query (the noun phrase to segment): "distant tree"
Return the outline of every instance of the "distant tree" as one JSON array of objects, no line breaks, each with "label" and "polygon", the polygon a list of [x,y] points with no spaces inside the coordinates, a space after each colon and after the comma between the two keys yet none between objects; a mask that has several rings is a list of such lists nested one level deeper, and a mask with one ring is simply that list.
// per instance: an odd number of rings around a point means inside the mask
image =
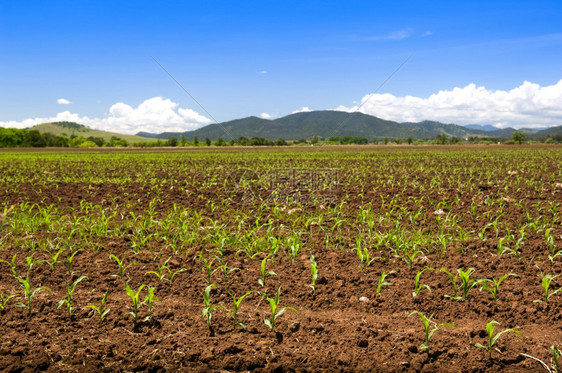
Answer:
[{"label": "distant tree", "polygon": [[286,141],[284,139],[280,138],[281,139],[276,140],[275,145],[279,146],[283,146],[288,145]]},{"label": "distant tree", "polygon": [[446,144],[447,140],[447,136],[444,134],[438,134],[440,135],[436,135],[435,140],[436,138],[437,143],[442,144]]},{"label": "distant tree", "polygon": [[224,146],[225,144],[225,143],[222,137],[218,137],[216,143],[214,143],[218,146]]},{"label": "distant tree", "polygon": [[408,137],[407,142],[408,144],[412,144],[413,142],[413,141],[412,137]]},{"label": "distant tree", "polygon": [[172,137],[168,139],[167,144],[169,146],[173,147],[177,146],[177,142],[178,143],[176,138],[172,136]]},{"label": "distant tree", "polygon": [[388,137],[385,137],[384,139],[384,143],[385,145],[388,144],[389,140]]},{"label": "distant tree", "polygon": [[211,139],[208,137],[206,137],[205,141],[207,146],[210,146],[211,144]]},{"label": "distant tree", "polygon": [[512,133],[512,140],[517,143],[520,144],[522,144],[525,140],[525,135],[523,132],[519,131],[516,131]]},{"label": "distant tree", "polygon": [[199,142],[198,136],[194,136],[193,141],[194,145],[197,146],[198,146]]},{"label": "distant tree", "polygon": [[25,145],[35,147],[44,147],[47,145],[43,136],[39,131],[35,130],[27,130],[25,134],[25,139],[24,141]]},{"label": "distant tree", "polygon": [[102,147],[104,145],[105,141],[102,137],[95,137],[91,136],[87,138],[87,140],[95,143],[98,147]]},{"label": "distant tree", "polygon": [[317,144],[319,140],[318,141],[318,136],[313,136],[311,140],[311,144]]},{"label": "distant tree", "polygon": [[374,144],[378,143],[377,142],[377,137],[373,137],[372,142]]},{"label": "distant tree", "polygon": [[182,147],[186,145],[186,139],[185,135],[182,134],[180,138],[180,143]]}]

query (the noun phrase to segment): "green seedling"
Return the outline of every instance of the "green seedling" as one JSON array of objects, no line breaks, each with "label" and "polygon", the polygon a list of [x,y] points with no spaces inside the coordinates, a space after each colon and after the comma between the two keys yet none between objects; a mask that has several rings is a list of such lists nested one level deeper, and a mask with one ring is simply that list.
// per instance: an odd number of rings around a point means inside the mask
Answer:
[{"label": "green seedling", "polygon": [[70,276],[71,274],[72,276],[72,267],[73,261],[76,255],[80,252],[85,251],[82,249],[78,249],[74,251],[69,255],[67,255],[66,259],[63,263],[67,270]]},{"label": "green seedling", "polygon": [[269,256],[262,259],[260,267],[260,277],[258,280],[259,285],[265,288],[266,278],[271,275],[276,277],[276,273],[273,271],[267,271],[266,268],[267,261],[269,260]]},{"label": "green seedling", "polygon": [[0,291],[0,313],[3,313],[5,310],[8,302],[13,298],[19,297],[20,296],[19,294],[15,294],[7,296],[4,296]]},{"label": "green seedling", "polygon": [[414,248],[412,252],[410,254],[406,253],[405,252],[402,258],[406,263],[407,264],[410,271],[412,270],[415,260],[418,255],[422,254],[424,253],[420,250],[417,250],[414,245]]},{"label": "green seedling", "polygon": [[146,285],[142,284],[138,289],[136,292],[129,286],[128,282],[125,282],[126,292],[129,297],[130,297],[133,304],[133,310],[127,313],[128,314],[132,316],[134,320],[134,323],[137,324],[138,320],[139,311],[143,304],[144,304],[145,300],[141,301],[140,294],[142,290]]},{"label": "green seedling", "polygon": [[[465,271],[459,268],[454,276],[444,268],[441,268],[441,271],[445,273],[449,276],[454,292],[454,296],[446,295],[444,296],[456,300],[466,300],[467,295],[470,290],[474,287],[478,285],[484,281],[482,280],[478,280],[470,279],[470,275],[476,270],[474,268],[470,268]],[[462,295],[458,296],[457,278],[461,278],[461,285]]]},{"label": "green seedling", "polygon": [[560,367],[559,359],[561,355],[561,353],[559,349],[555,346],[553,344],[550,348],[552,352],[553,356],[553,359],[552,357],[554,371],[558,373],[561,372]]},{"label": "green seedling", "polygon": [[[416,313],[421,319],[423,324],[425,335],[425,342],[420,345],[420,349],[425,350],[429,353],[430,345],[430,341],[436,331],[445,326],[456,328],[455,324],[449,323],[444,323],[438,324],[433,321],[431,315],[428,319],[422,312],[414,311],[409,314],[408,318]],[[429,329],[431,325],[434,325],[433,329]]]},{"label": "green seedling", "polygon": [[214,274],[218,269],[213,270],[212,265],[213,267],[214,260],[207,260],[206,258],[202,257],[201,256],[201,260],[203,263],[202,272],[206,273],[205,274],[205,281],[210,285],[212,281],[212,277]]},{"label": "green seedling", "polygon": [[312,283],[310,286],[314,292],[316,289],[316,283],[318,274],[317,271],[317,263],[314,256],[311,254],[310,258],[311,266]]},{"label": "green seedling", "polygon": [[229,268],[227,263],[225,261],[223,264],[223,260],[222,258],[217,256],[217,260],[220,264],[217,268],[221,273],[221,279],[223,283],[227,283],[228,274],[235,271],[240,270],[238,267],[235,267]]},{"label": "green seedling", "polygon": [[110,259],[114,259],[116,262],[118,266],[118,273],[110,276],[113,277],[123,278],[127,269],[135,265],[138,265],[138,262],[135,261],[130,263],[126,265],[124,263],[124,259],[122,260],[114,254],[110,254],[109,257]]},{"label": "green seedling", "polygon": [[497,321],[493,320],[487,324],[486,329],[488,336],[488,344],[485,346],[479,343],[474,344],[476,347],[485,349],[488,353],[489,359],[493,358],[491,355],[495,344],[502,334],[509,332],[515,333],[523,338],[525,338],[522,333],[514,329],[506,329],[500,332],[495,335],[493,333],[496,325],[500,325]]},{"label": "green seedling", "polygon": [[94,310],[98,315],[99,319],[100,324],[101,323],[110,311],[110,309],[105,309],[105,305],[109,293],[109,289],[107,289],[103,297],[100,302],[100,306],[92,305],[88,305],[84,307],[83,308],[83,309],[90,308]]},{"label": "green seedling", "polygon": [[554,295],[562,291],[562,287],[552,291],[550,289],[551,282],[556,278],[560,276],[560,275],[555,276],[551,275],[545,275],[542,279],[541,285],[544,290],[544,296],[543,300],[536,300],[533,302],[540,302],[545,301],[543,302],[548,303],[550,298]]},{"label": "green seedling", "polygon": [[51,261],[45,260],[44,263],[48,264],[53,272],[55,269],[56,264],[59,263],[58,257],[66,250],[64,248],[60,248],[56,253],[52,253],[49,251],[47,251],[50,257],[51,257]]},{"label": "green seedling", "polygon": [[263,294],[270,306],[271,315],[269,319],[264,317],[264,323],[269,327],[272,332],[275,327],[276,320],[281,316],[288,310],[290,310],[296,313],[298,312],[292,307],[284,307],[278,310],[279,306],[280,291],[281,287],[279,287],[274,298],[269,298],[264,292]]},{"label": "green seedling", "polygon": [[202,311],[202,316],[206,321],[210,331],[212,332],[212,312],[216,309],[220,308],[226,310],[225,306],[219,305],[211,305],[211,289],[217,286],[213,284],[209,284],[206,288],[203,293],[204,307]]},{"label": "green seedling", "polygon": [[241,303],[244,299],[246,297],[257,291],[249,291],[244,294],[241,297],[237,298],[230,292],[229,293],[232,299],[233,303],[233,305],[232,310],[228,310],[224,308],[231,316],[233,321],[233,326],[235,330],[237,326],[241,326],[242,328],[246,327],[244,323],[239,321],[238,318],[238,311]]},{"label": "green seedling", "polygon": [[25,278],[17,277],[17,279],[20,283],[24,290],[24,296],[26,303],[19,302],[15,303],[15,307],[27,308],[30,317],[32,313],[31,303],[33,298],[39,291],[44,290],[51,291],[48,287],[44,286],[37,287],[32,289],[29,279],[29,275]]},{"label": "green seedling", "polygon": [[[160,281],[167,281],[171,283],[173,283],[174,280],[176,275],[186,271],[185,267],[173,272],[168,266],[167,264],[171,259],[172,257],[167,258],[162,264],[158,266],[156,271],[149,271],[145,273],[148,274],[152,274],[156,276]],[[168,278],[166,278],[166,273],[168,276]]]},{"label": "green seedling", "polygon": [[18,277],[16,269],[15,261],[17,256],[17,253],[13,255],[11,261],[9,262],[10,261],[0,259],[0,263],[5,263],[9,266],[12,273],[16,278]]},{"label": "green seedling", "polygon": [[153,302],[156,301],[161,301],[161,299],[155,296],[155,287],[149,287],[151,286],[147,287],[147,295],[142,303],[146,303],[147,305],[148,310],[149,314],[144,320],[145,321],[152,320],[153,318]]},{"label": "green seedling", "polygon": [[498,293],[499,287],[501,284],[507,277],[511,276],[515,277],[519,277],[517,274],[513,273],[508,273],[498,279],[499,280],[493,279],[485,279],[481,280],[482,286],[480,289],[481,292],[484,289],[489,291],[493,297],[494,301],[498,301]]},{"label": "green seedling", "polygon": [[397,272],[396,270],[392,270],[389,272],[388,273],[383,271],[380,276],[376,290],[376,294],[379,295],[380,295],[383,286],[389,286],[393,284],[390,282],[385,281],[386,277]]},{"label": "green seedling", "polygon": [[414,290],[412,294],[413,298],[414,297],[418,296],[422,289],[424,288],[428,290],[431,294],[431,289],[428,285],[420,283],[420,278],[422,274],[426,271],[432,271],[435,269],[431,268],[425,268],[424,270],[418,271],[414,279]]},{"label": "green seedling", "polygon": [[80,276],[71,284],[65,283],[67,292],[67,297],[59,301],[56,307],[57,309],[60,308],[64,303],[67,307],[68,317],[70,320],[72,317],[72,313],[75,309],[72,305],[72,297],[77,285],[82,281],[89,278],[86,276]]}]

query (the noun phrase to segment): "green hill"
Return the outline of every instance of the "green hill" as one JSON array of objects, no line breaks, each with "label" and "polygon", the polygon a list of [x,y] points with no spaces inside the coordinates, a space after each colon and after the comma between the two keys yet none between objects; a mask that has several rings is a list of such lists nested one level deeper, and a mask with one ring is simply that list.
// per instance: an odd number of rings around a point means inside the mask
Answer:
[{"label": "green hill", "polygon": [[61,135],[66,137],[70,137],[74,135],[84,137],[84,138],[93,137],[103,138],[106,141],[110,141],[112,137],[116,137],[120,139],[125,140],[130,143],[141,142],[150,142],[155,140],[152,138],[135,135],[128,135],[92,129],[80,124],[72,122],[54,122],[39,124],[28,129],[32,130],[36,130],[41,133],[50,133],[54,135]]},{"label": "green hill", "polygon": [[206,126],[196,130],[180,133],[167,132],[160,134],[153,134],[141,133],[145,136],[164,139],[183,136],[191,141],[196,135],[200,141],[207,137],[214,141],[221,136],[225,141],[242,137],[259,137],[272,140],[282,138],[288,140],[294,140],[316,136],[320,138],[328,138],[332,136],[340,136],[363,137],[370,140],[374,137],[425,139],[431,139],[438,135],[443,135],[461,138],[472,136],[485,137],[494,137],[500,131],[508,137],[514,130],[512,129],[493,131],[476,130],[453,124],[448,124],[432,121],[425,121],[417,123],[402,123],[385,120],[358,112],[353,114],[339,111],[313,111],[293,114],[273,120],[262,119],[255,117],[250,117]]}]

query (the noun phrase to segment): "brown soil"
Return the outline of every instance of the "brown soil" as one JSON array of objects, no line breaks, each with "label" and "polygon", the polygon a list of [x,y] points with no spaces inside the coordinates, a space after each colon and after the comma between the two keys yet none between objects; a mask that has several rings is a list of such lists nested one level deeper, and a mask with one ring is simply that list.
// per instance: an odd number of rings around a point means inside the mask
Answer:
[{"label": "brown soil", "polygon": [[[293,306],[297,312],[286,311],[277,321],[275,331],[270,331],[262,320],[269,315],[269,304],[260,293],[252,293],[240,304],[239,319],[247,326],[234,329],[230,315],[222,309],[214,309],[211,329],[202,318],[203,291],[207,285],[199,262],[193,258],[201,250],[208,254],[213,246],[188,248],[187,252],[177,256],[161,242],[154,242],[154,251],[131,252],[130,230],[119,236],[91,237],[91,246],[76,254],[71,275],[61,263],[53,270],[45,263],[37,263],[29,274],[32,285],[49,287],[33,297],[31,314],[10,302],[0,316],[0,371],[13,372],[42,371],[58,372],[111,371],[271,371],[478,372],[512,372],[547,371],[536,361],[521,354],[528,354],[552,366],[550,345],[562,346],[562,295],[554,295],[548,304],[533,301],[542,298],[541,273],[562,274],[562,260],[550,262],[541,232],[531,233],[519,259],[512,255],[497,256],[498,240],[490,231],[486,242],[477,240],[475,232],[467,242],[448,241],[446,254],[437,249],[419,256],[410,269],[403,259],[387,254],[361,270],[353,246],[358,230],[353,223],[344,226],[341,244],[327,249],[324,244],[325,232],[313,225],[303,237],[304,247],[293,264],[282,252],[266,268],[278,274],[267,277],[265,288],[258,285],[261,255],[252,260],[228,248],[224,249],[224,263],[240,269],[229,273],[225,283],[217,271],[213,277],[212,303],[232,309],[230,292],[239,296],[252,289],[272,296],[281,287],[280,307]],[[80,200],[111,206],[129,201],[141,201],[130,209],[141,214],[150,200],[144,183],[128,182],[125,189],[114,183],[60,182],[40,187],[32,182],[7,185],[0,192],[0,200],[15,205],[25,201],[46,206],[53,204],[69,214],[80,207]],[[519,277],[508,277],[499,288],[499,301],[494,301],[489,292],[473,288],[464,301],[450,299],[452,288],[448,277],[440,268],[450,270],[474,268],[473,279],[496,278],[513,271]],[[352,221],[365,201],[371,201],[375,210],[383,207],[381,196],[403,195],[405,209],[415,206],[406,196],[421,197],[424,193],[389,186],[383,189],[364,188],[367,192],[360,196],[358,184],[353,183],[344,190],[331,191],[339,199],[350,193],[344,214]],[[9,229],[9,213],[0,229],[0,259],[10,262],[15,253],[18,273],[26,273],[25,257],[31,255],[27,240],[56,240],[56,234],[40,232],[27,235]],[[173,203],[202,211],[203,216],[219,219],[222,213],[209,210],[208,199],[219,203],[226,197],[218,188],[210,191],[202,188],[189,196],[182,190],[169,190],[160,196],[159,216],[165,216]],[[142,284],[154,286],[159,301],[155,302],[153,319],[136,323],[126,312],[131,311],[131,300],[124,291],[127,280],[134,290]],[[447,210],[462,217],[461,226],[477,232],[486,224],[482,221],[474,221],[466,211],[472,199],[498,195],[504,186],[481,181],[472,195],[460,194],[460,203]],[[499,339],[490,359],[485,351],[473,345],[487,342],[485,326],[491,319],[500,322],[496,330],[515,328],[525,335],[524,339],[513,333],[506,333]],[[457,328],[443,327],[434,334],[429,352],[419,348],[425,338],[419,315],[408,316],[415,310],[432,317],[436,323],[453,323]],[[524,199],[528,206],[537,201],[562,202],[562,191],[553,190],[537,196],[530,185],[509,196],[510,201]],[[69,320],[64,307],[54,307],[66,296],[65,281],[71,282],[81,275],[89,277],[78,285],[73,299],[76,309]],[[0,263],[0,290],[6,296],[24,291],[5,263]],[[173,282],[161,281],[147,271],[153,271],[170,256],[169,266],[173,271],[184,269]],[[507,201],[503,219],[509,227],[517,227],[525,218],[521,208]],[[86,305],[98,303],[107,289],[109,293],[107,307],[111,310],[102,323]],[[417,297],[412,297],[414,274],[429,265],[435,270],[424,272],[421,278],[432,290],[423,289]],[[129,268],[124,278],[112,277],[119,269],[110,254],[139,263]],[[430,212],[431,219],[404,223],[410,230],[429,231],[438,229]],[[453,187],[425,193],[428,198],[451,201],[459,194]],[[318,263],[319,273],[316,290],[312,291],[309,255],[313,253]],[[397,271],[387,277],[388,285],[377,295],[377,286],[381,272]],[[271,218],[279,229],[289,226],[290,220],[280,221],[266,214],[264,221]],[[233,209],[255,213],[254,206],[233,205]],[[304,206],[304,213],[320,212],[324,207]],[[559,157],[550,161],[550,172],[561,165]],[[51,260],[46,253],[34,252],[34,259]],[[552,289],[562,287],[562,276],[553,281]],[[156,174],[163,178],[175,177],[163,170]],[[140,320],[148,315],[146,305],[140,311]],[[429,185],[432,174],[427,174],[421,183]],[[63,169],[51,176],[56,178],[67,171]],[[115,168],[116,175],[130,171]],[[425,202],[428,212],[436,207]],[[559,222],[555,229],[560,234]]]}]

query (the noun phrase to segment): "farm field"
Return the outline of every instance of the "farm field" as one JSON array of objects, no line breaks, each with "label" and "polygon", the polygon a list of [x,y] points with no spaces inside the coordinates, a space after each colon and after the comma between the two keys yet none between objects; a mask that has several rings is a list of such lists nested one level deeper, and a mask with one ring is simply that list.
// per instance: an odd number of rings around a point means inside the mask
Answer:
[{"label": "farm field", "polygon": [[[164,150],[54,150],[0,151],[0,371],[126,371],[423,371],[486,372],[556,371],[556,357],[562,341],[562,146],[445,146],[441,147],[369,146],[246,148],[203,148]],[[486,324],[499,337],[490,341]],[[423,321],[428,322],[428,341]]]}]

